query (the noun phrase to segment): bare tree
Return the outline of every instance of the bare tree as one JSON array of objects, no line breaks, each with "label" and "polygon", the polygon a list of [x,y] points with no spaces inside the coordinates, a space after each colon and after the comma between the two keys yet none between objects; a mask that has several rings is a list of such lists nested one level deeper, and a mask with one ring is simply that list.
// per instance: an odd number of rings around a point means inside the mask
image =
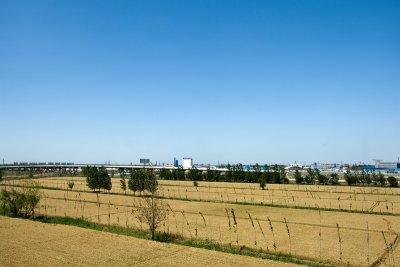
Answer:
[{"label": "bare tree", "polygon": [[139,202],[138,200],[138,205],[136,209],[135,216],[141,223],[146,223],[149,227],[151,232],[152,240],[155,240],[155,233],[156,229],[160,226],[160,224],[166,220],[168,216],[168,212],[167,205],[164,201],[157,197],[157,187],[156,189],[151,191],[151,195],[148,197],[143,197]]}]

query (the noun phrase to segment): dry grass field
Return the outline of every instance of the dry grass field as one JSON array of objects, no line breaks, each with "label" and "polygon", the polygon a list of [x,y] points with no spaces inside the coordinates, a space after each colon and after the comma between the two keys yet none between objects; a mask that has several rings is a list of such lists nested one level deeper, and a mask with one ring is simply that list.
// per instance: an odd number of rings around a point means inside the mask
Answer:
[{"label": "dry grass field", "polygon": [[[200,187],[194,187],[193,182],[177,181],[160,181],[160,195],[165,197],[170,209],[168,220],[161,226],[160,231],[182,235],[186,239],[205,240],[233,246],[244,246],[273,253],[285,253],[294,257],[329,263],[336,265],[367,266],[379,261],[386,266],[399,266],[397,241],[400,230],[399,189],[363,187],[330,186],[268,185],[268,190],[260,190],[257,184],[227,183],[214,183],[200,182]],[[124,195],[119,186],[119,179],[113,179],[113,192],[120,194],[91,193],[86,186],[84,178],[76,177],[55,177],[36,180],[44,187],[63,189],[63,190],[42,189],[44,196],[36,212],[47,215],[81,217],[93,222],[104,224],[115,224],[126,227],[147,228],[135,219],[134,213],[140,196]],[[75,181],[74,191],[67,191],[66,183],[71,180]],[[280,206],[247,205],[261,202]],[[383,212],[388,214],[360,213],[365,212]],[[246,201],[233,199],[246,197]],[[333,210],[317,210],[325,207]],[[16,184],[23,181],[15,181]]]},{"label": "dry grass field", "polygon": [[291,264],[272,261],[189,247],[155,242],[124,236],[70,226],[46,224],[27,220],[4,217],[0,216],[0,235],[1,239],[0,246],[1,255],[0,260],[0,266],[110,266],[189,266],[197,267],[210,265],[219,266],[295,266]]},{"label": "dry grass field", "polygon": [[[299,185],[282,185],[274,184],[268,185],[267,190],[260,190],[259,185],[254,183],[236,183],[214,182],[199,182],[200,187],[194,187],[193,182],[187,181],[160,181],[160,195],[166,198],[203,201],[258,204],[279,205],[294,207],[318,208],[367,212],[400,214],[400,188],[359,187],[339,186]],[[40,185],[47,187],[53,187],[63,189],[67,189],[67,181],[75,181],[74,190],[87,191],[85,179],[81,177],[61,177],[59,178],[46,178],[40,179]],[[118,178],[112,178],[113,186],[111,192],[120,194],[124,193],[120,187],[120,183]]]}]

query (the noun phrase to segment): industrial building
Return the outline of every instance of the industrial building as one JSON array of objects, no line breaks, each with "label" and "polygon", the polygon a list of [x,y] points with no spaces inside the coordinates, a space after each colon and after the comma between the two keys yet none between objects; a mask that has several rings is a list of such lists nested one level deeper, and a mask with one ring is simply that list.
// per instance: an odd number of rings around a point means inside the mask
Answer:
[{"label": "industrial building", "polygon": [[193,165],[193,159],[191,158],[183,158],[182,163],[182,168],[187,169],[191,169]]},{"label": "industrial building", "polygon": [[375,162],[375,168],[378,169],[399,169],[400,167],[400,163],[398,162],[385,162],[381,160],[374,160]]}]

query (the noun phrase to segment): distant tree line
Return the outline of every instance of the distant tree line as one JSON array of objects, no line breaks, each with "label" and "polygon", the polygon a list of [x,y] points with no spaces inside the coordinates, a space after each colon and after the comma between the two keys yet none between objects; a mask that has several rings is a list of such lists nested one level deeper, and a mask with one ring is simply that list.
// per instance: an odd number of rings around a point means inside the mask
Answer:
[{"label": "distant tree line", "polygon": [[363,170],[360,172],[347,172],[344,174],[344,178],[346,181],[348,185],[360,185],[364,186],[368,185],[381,186],[386,186],[388,182],[390,187],[398,187],[398,182],[396,178],[390,175],[387,179],[382,173],[378,172],[378,173],[374,172],[370,172]]},{"label": "distant tree line", "polygon": [[[378,186],[384,186],[388,183],[390,187],[398,187],[398,182],[396,178],[392,176],[387,178],[381,173],[370,172],[363,170],[361,171],[353,172],[347,171],[344,175],[344,179],[348,185],[367,186],[371,185]],[[307,174],[303,177],[302,173],[297,170],[295,171],[294,176],[295,182],[298,184],[309,184],[332,185],[339,185],[339,177],[337,173],[332,173],[328,175],[322,175],[318,169],[308,169]]]},{"label": "distant tree line", "polygon": [[[161,169],[159,173],[159,178],[166,180],[187,180],[191,181],[230,182],[240,182],[259,183],[261,188],[264,189],[268,183],[281,184],[289,183],[287,173],[283,167],[278,165],[264,166],[264,171],[259,164],[252,166],[252,171],[245,171],[243,164],[228,165],[224,176],[221,171],[208,168],[205,172],[194,168],[187,170],[180,168],[171,170],[167,169]],[[128,180],[125,176],[125,172],[120,170],[120,181],[121,187],[126,193],[127,189],[136,192],[142,193],[144,191],[153,192],[157,190],[158,183],[154,171],[150,169],[134,169],[130,175]],[[398,187],[398,182],[396,178],[392,176],[386,178],[382,173],[368,172],[363,170],[356,172],[345,172],[344,179],[348,185],[364,185],[385,186],[388,184],[392,187]],[[308,169],[306,174],[304,174],[296,170],[293,177],[297,184],[339,185],[339,176],[336,172],[328,175],[323,174],[317,169]],[[89,167],[88,165],[83,171],[89,188],[95,191],[103,189],[109,191],[112,187],[111,179],[105,168]]]},{"label": "distant tree line", "polygon": [[187,171],[181,168],[171,170],[165,169],[160,169],[160,178],[166,180],[179,180],[225,182],[247,182],[264,184],[264,188],[266,183],[279,183],[277,184],[289,183],[286,172],[283,167],[277,165],[270,167],[271,171],[262,171],[261,165],[255,164],[251,171],[245,171],[242,164],[229,165],[229,163],[226,167],[225,175],[222,175],[221,171],[214,170],[209,168],[205,171],[203,171],[193,168]]},{"label": "distant tree line", "polygon": [[294,176],[295,182],[298,184],[312,184],[331,185],[339,185],[339,178],[337,173],[333,173],[329,175],[325,175],[320,173],[321,172],[317,169],[308,169],[306,175],[303,177],[302,173],[297,170],[295,171]]}]

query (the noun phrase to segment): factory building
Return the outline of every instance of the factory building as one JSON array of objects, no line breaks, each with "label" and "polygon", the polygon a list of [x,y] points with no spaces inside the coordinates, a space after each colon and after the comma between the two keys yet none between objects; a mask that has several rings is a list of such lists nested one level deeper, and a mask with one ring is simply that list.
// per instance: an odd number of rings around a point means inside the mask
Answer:
[{"label": "factory building", "polygon": [[182,163],[182,167],[185,169],[191,169],[193,165],[193,161],[192,158],[183,158]]},{"label": "factory building", "polygon": [[400,163],[398,162],[384,162],[380,160],[375,160],[375,168],[378,169],[395,169],[400,168]]}]

